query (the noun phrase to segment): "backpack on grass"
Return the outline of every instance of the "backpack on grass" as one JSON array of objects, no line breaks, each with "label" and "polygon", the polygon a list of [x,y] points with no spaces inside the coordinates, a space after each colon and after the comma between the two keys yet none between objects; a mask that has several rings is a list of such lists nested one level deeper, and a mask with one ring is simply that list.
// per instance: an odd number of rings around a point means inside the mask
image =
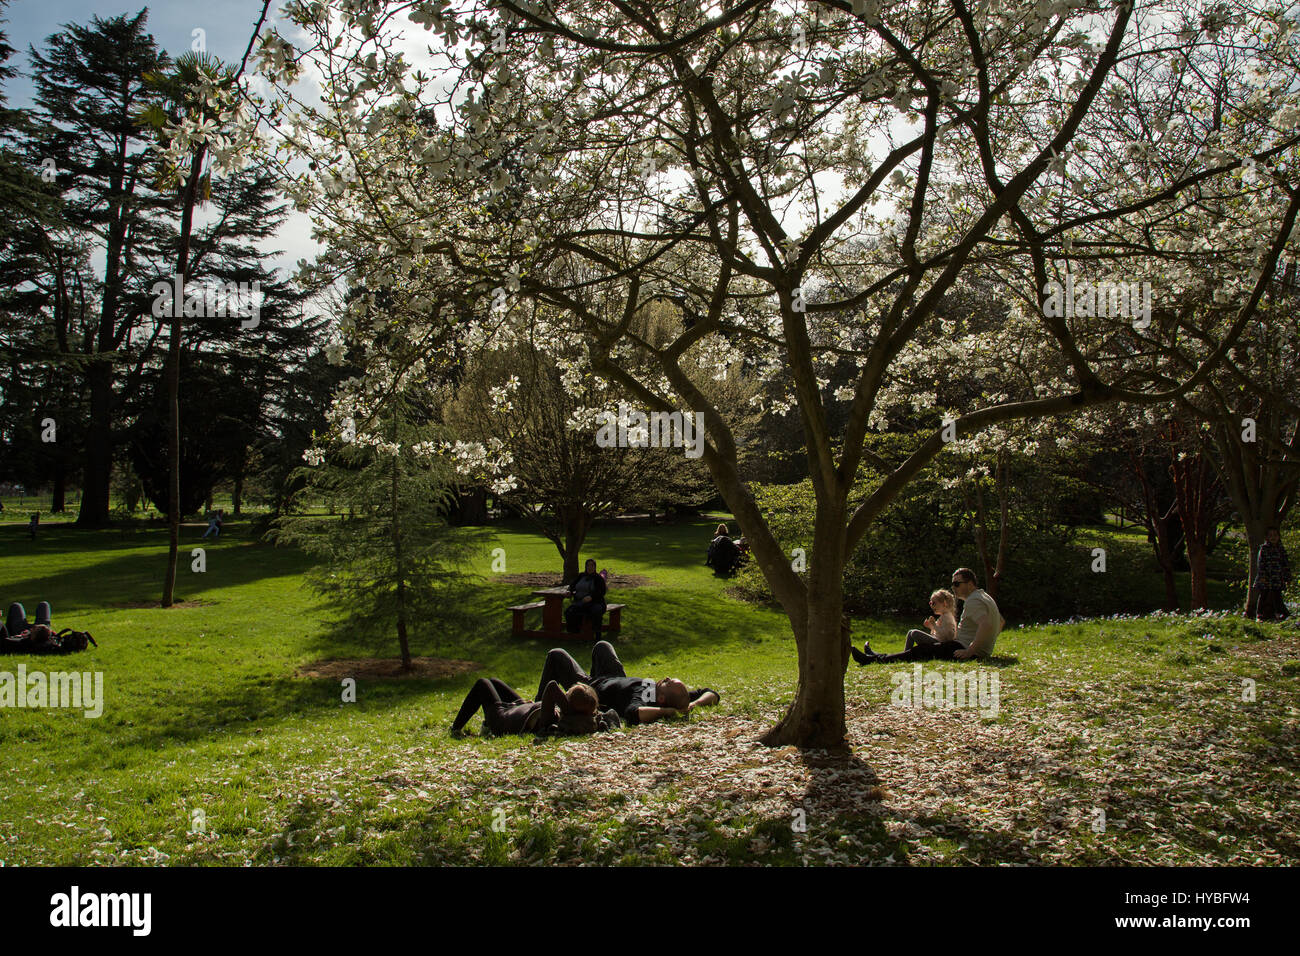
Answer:
[{"label": "backpack on grass", "polygon": [[73,653],[86,650],[88,646],[99,647],[90,632],[78,631],[66,627],[55,636],[61,645],[60,653]]},{"label": "backpack on grass", "polygon": [[622,720],[614,709],[607,708],[590,715],[561,714],[557,722],[536,732],[536,737],[557,736],[588,735],[612,730],[622,726]]}]

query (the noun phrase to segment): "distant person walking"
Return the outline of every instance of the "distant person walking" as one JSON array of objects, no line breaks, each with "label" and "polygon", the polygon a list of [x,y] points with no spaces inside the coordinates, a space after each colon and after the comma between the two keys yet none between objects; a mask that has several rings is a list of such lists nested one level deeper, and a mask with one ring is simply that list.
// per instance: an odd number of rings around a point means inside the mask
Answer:
[{"label": "distant person walking", "polygon": [[28,529],[31,541],[36,540],[40,517],[39,512],[32,514],[29,522]]},{"label": "distant person walking", "polygon": [[223,513],[222,509],[218,509],[214,514],[210,516],[208,527],[202,537],[206,538],[211,535],[219,538],[223,522]]},{"label": "distant person walking", "polygon": [[1257,552],[1257,569],[1254,584],[1257,591],[1256,617],[1257,621],[1271,621],[1285,618],[1288,614],[1283,598],[1283,592],[1291,583],[1291,571],[1287,554],[1280,537],[1280,530],[1276,527],[1269,527],[1266,532],[1266,539]]}]

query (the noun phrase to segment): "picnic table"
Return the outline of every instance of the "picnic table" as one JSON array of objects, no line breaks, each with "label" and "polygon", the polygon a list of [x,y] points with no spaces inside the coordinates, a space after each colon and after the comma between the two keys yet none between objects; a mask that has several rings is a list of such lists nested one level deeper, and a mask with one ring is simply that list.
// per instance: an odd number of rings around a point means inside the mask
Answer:
[{"label": "picnic table", "polygon": [[[590,618],[584,619],[579,634],[566,633],[564,621],[564,605],[570,594],[566,586],[533,590],[532,597],[542,597],[541,601],[508,607],[513,614],[512,631],[514,636],[522,637],[545,638],[557,641],[566,640],[594,640],[593,623]],[[602,639],[616,635],[621,629],[621,612],[625,605],[609,603],[606,607],[607,620],[603,627]],[[527,612],[542,609],[542,630],[532,630],[525,628]]]}]

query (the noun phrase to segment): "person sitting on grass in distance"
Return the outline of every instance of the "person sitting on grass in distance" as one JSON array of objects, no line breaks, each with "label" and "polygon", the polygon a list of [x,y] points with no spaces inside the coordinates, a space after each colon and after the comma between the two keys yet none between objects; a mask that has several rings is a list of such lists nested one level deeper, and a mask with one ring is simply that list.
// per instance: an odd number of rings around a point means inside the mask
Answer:
[{"label": "person sitting on grass in distance", "polygon": [[494,678],[478,679],[466,697],[451,727],[452,737],[463,737],[465,725],[481,707],[483,714],[483,728],[491,735],[538,733],[555,724],[565,715],[592,715],[596,713],[598,702],[596,693],[588,686],[576,685],[567,692],[553,680],[540,690],[536,701],[526,701],[505,682]]},{"label": "person sitting on grass in distance", "polygon": [[[953,593],[944,588],[931,593],[929,603],[933,614],[923,622],[929,633],[916,629],[909,630],[903,653],[911,652],[914,647],[925,646],[931,650],[933,657],[949,657],[962,646],[956,643],[957,623],[955,615],[956,601]],[[861,666],[874,662],[867,641],[865,653],[850,645],[851,655]],[[952,648],[937,648],[935,644],[952,643]]]},{"label": "person sitting on grass in distance", "polygon": [[585,570],[569,585],[568,590],[574,599],[565,611],[566,630],[570,633],[579,633],[583,619],[589,616],[592,620],[592,632],[594,637],[599,638],[602,630],[602,620],[606,605],[605,598],[607,590],[606,580],[596,571],[596,560],[588,559],[585,563]]},{"label": "person sitting on grass in distance", "polygon": [[628,677],[612,645],[606,641],[600,641],[592,649],[592,674],[585,673],[571,655],[560,647],[548,652],[539,684],[539,696],[551,681],[567,687],[583,683],[595,690],[601,707],[613,709],[627,724],[642,724],[666,717],[688,716],[695,707],[717,704],[721,695],[708,687],[690,691],[682,681],[674,678],[653,679]]},{"label": "person sitting on grass in distance", "polygon": [[723,576],[732,574],[739,567],[742,556],[742,550],[737,541],[730,538],[728,528],[725,523],[719,523],[706,554],[706,566],[711,567],[717,575]]},{"label": "person sitting on grass in distance", "polygon": [[869,641],[865,643],[863,652],[852,655],[861,663],[886,663],[932,659],[946,659],[965,660],[975,657],[985,658],[990,655],[1003,624],[1001,615],[994,599],[978,587],[976,574],[970,568],[959,568],[952,575],[952,593],[964,602],[954,641],[944,641],[924,635],[928,640],[917,643],[910,642],[904,651],[893,654],[878,654],[870,648]]}]

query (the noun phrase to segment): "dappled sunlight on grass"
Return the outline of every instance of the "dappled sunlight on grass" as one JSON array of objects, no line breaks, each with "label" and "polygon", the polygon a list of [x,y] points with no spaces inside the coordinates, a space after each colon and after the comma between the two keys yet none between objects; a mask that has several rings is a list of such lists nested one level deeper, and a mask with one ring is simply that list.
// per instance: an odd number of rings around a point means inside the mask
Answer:
[{"label": "dappled sunlight on grass", "polygon": [[[165,537],[56,529],[26,552],[19,528],[0,528],[0,573],[9,599],[52,601],[57,625],[90,629],[101,645],[56,666],[105,672],[105,714],[91,721],[63,709],[0,714],[0,743],[13,758],[1,787],[0,858],[12,863],[831,862],[1294,862],[1300,855],[1296,825],[1286,810],[1296,799],[1299,644],[1296,628],[1223,617],[1152,616],[1012,627],[999,638],[995,660],[977,665],[998,672],[1001,696],[998,715],[898,707],[890,696],[911,665],[849,667],[846,682],[851,756],[764,748],[755,741],[794,694],[795,650],[782,613],[738,600],[702,564],[711,520],[677,525],[596,528],[590,550],[604,566],[650,581],[615,593],[627,607],[617,649],[630,673],[719,688],[724,702],[684,721],[583,739],[451,739],[446,729],[473,677],[492,674],[531,695],[548,643],[511,637],[507,608],[529,589],[492,579],[490,548],[476,566],[481,576],[452,615],[413,624],[412,653],[481,662],[482,671],[450,677],[358,681],[356,703],[344,703],[341,680],[296,676],[300,666],[323,658],[396,657],[396,640],[357,628],[302,584],[303,556],[243,539],[238,521],[207,551],[207,572],[183,577],[179,595],[202,603],[165,611],[151,605],[160,583]],[[509,526],[493,533],[511,574],[559,570],[552,544]],[[908,621],[854,620],[854,639],[885,651],[900,649]],[[1089,828],[1098,807],[1115,822],[1104,835]],[[563,644],[584,664],[591,646],[574,640]],[[1256,700],[1242,700],[1244,682],[1253,682]],[[196,809],[207,822],[200,833],[191,826]]]}]

